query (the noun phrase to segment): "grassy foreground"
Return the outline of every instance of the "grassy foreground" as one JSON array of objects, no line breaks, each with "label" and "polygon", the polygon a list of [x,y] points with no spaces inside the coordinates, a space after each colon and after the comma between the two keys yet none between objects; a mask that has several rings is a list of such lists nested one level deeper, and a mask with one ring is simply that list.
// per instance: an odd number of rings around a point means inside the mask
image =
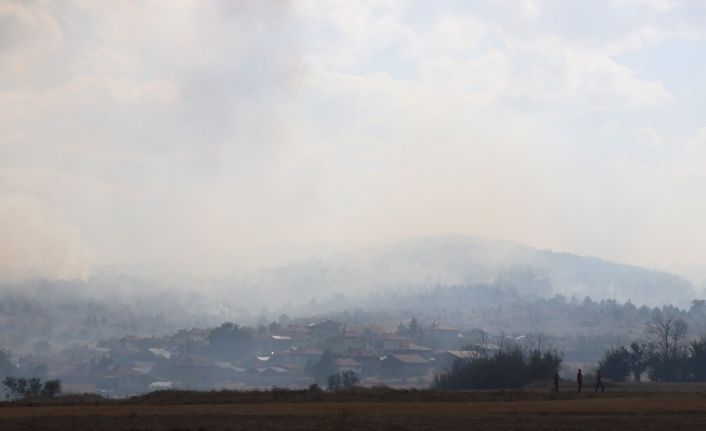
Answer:
[{"label": "grassy foreground", "polygon": [[627,388],[602,394],[564,392],[558,397],[551,397],[546,391],[460,392],[366,390],[345,394],[321,394],[318,400],[304,400],[283,392],[276,395],[280,400],[256,400],[257,396],[272,397],[272,392],[251,393],[244,399],[242,394],[224,392],[202,393],[183,392],[179,393],[167,392],[121,401],[93,400],[79,403],[74,399],[61,399],[52,403],[1,403],[0,408],[0,430],[289,430],[319,429],[342,430],[436,430],[440,429],[527,430],[532,429],[555,430],[584,430],[588,429],[617,430],[706,429],[706,389],[694,386],[684,387],[684,391],[675,391],[676,386],[638,390]]}]

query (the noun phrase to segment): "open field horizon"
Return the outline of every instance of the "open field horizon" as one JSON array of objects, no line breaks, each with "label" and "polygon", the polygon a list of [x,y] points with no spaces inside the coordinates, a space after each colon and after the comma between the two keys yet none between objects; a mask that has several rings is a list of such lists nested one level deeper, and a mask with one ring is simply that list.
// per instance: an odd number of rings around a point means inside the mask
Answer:
[{"label": "open field horizon", "polygon": [[585,393],[577,394],[567,388],[558,397],[539,390],[505,391],[470,391],[458,393],[453,401],[396,401],[394,391],[387,400],[380,402],[338,402],[329,400],[302,402],[275,401],[271,402],[209,402],[181,400],[173,404],[160,403],[159,399],[141,398],[130,400],[67,405],[1,403],[0,408],[0,429],[25,430],[195,430],[308,429],[365,430],[389,429],[404,430],[469,429],[480,426],[486,429],[622,429],[703,429],[706,425],[706,388],[702,385],[647,385],[645,390],[639,391],[639,385],[627,385],[603,394]]}]

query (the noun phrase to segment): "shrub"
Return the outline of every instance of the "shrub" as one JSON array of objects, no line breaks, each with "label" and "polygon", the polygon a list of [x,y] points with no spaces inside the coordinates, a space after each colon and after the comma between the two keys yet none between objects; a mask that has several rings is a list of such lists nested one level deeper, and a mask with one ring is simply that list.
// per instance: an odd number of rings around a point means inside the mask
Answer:
[{"label": "shrub", "polygon": [[514,347],[506,350],[502,350],[494,355],[473,359],[457,359],[448,371],[436,377],[434,387],[438,389],[463,390],[468,389],[487,389],[520,388],[534,381],[549,379],[556,373],[561,365],[562,355],[553,349],[544,351],[536,350],[525,351],[518,347]]},{"label": "shrub", "polygon": [[59,380],[49,380],[42,383],[41,379],[37,378],[30,378],[6,377],[3,382],[6,392],[11,396],[16,398],[37,397],[35,396],[53,397],[61,392],[61,384]]},{"label": "shrub", "polygon": [[625,380],[631,371],[631,353],[623,346],[618,347],[612,347],[606,351],[603,358],[599,363],[598,367],[604,376],[610,379],[622,381]]},{"label": "shrub", "polygon": [[343,371],[345,372],[340,372],[330,375],[327,380],[327,387],[329,391],[336,391],[342,389],[347,389],[355,386],[358,384],[359,380],[358,376],[352,371]]}]

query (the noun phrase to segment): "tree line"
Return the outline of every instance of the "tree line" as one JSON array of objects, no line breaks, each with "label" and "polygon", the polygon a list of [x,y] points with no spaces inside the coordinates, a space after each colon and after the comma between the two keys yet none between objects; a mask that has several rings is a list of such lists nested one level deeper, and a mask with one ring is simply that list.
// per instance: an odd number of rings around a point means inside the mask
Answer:
[{"label": "tree line", "polygon": [[50,398],[55,396],[61,392],[61,382],[58,380],[47,380],[43,382],[40,378],[6,377],[3,382],[7,398],[26,398],[41,397]]},{"label": "tree line", "polygon": [[646,327],[646,332],[650,339],[646,342],[633,341],[629,346],[616,346],[608,348],[598,366],[606,377],[614,380],[623,381],[630,377],[639,383],[645,374],[653,381],[706,381],[706,336],[699,339],[688,339],[688,325],[684,319],[668,314],[656,312]]},{"label": "tree line", "polygon": [[456,359],[448,371],[435,377],[433,388],[447,390],[518,388],[535,381],[546,380],[559,371],[563,357],[561,353],[553,349],[524,349],[518,346],[512,346],[508,348],[502,348],[496,353],[492,354],[484,353],[480,358],[466,359]]}]

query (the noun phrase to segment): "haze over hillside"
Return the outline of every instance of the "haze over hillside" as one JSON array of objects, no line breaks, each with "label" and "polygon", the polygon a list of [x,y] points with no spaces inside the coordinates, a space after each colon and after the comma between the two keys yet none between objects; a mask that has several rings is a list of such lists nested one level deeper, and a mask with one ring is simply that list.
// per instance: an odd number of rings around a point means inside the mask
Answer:
[{"label": "haze over hillside", "polygon": [[[27,278],[84,279],[104,268],[141,268],[140,273],[217,278],[249,268],[306,260],[311,243],[386,243],[427,235],[463,234],[497,238],[683,274],[698,283],[706,279],[706,200],[702,199],[706,175],[706,57],[704,53],[706,10],[702,1],[608,0],[591,2],[524,0],[512,5],[490,0],[446,2],[169,1],[123,2],[0,0],[0,280],[20,281]],[[595,294],[644,295],[657,287],[629,287],[635,271],[573,261],[569,256],[530,253],[523,257],[560,291],[599,289]],[[454,263],[462,255],[418,256],[410,248],[405,259],[390,258],[390,270],[381,263],[348,265],[371,287],[382,283],[455,281],[487,276],[479,266],[470,273]]]},{"label": "haze over hillside", "polygon": [[[435,287],[484,285],[511,289],[524,298],[563,296],[581,299],[589,295],[593,300],[611,299],[655,306],[670,304],[686,306],[701,293],[688,281],[676,275],[633,266],[615,263],[596,258],[537,249],[510,242],[464,236],[418,237],[376,246],[341,248],[311,254],[309,258],[267,267],[252,268],[223,277],[190,277],[177,273],[165,278],[132,276],[115,270],[104,270],[83,281],[12,283],[7,285],[29,296],[41,296],[47,299],[66,300],[72,296],[93,301],[108,301],[125,305],[164,302],[158,298],[169,299],[168,305],[161,303],[156,308],[166,310],[172,306],[191,316],[242,313],[253,315],[263,307],[273,310],[302,306],[312,301],[326,301],[341,295],[350,299],[363,299],[372,294],[392,294],[415,295]],[[343,301],[336,308],[343,309],[348,305]]]},{"label": "haze over hillside", "polygon": [[[676,275],[633,266],[615,263],[596,258],[536,249],[510,242],[464,236],[443,236],[411,239],[368,248],[319,254],[307,260],[261,270],[243,277],[232,285],[255,286],[262,295],[272,294],[272,300],[300,302],[342,293],[354,297],[384,290],[405,291],[424,289],[436,286],[494,284],[509,286],[526,296],[550,297],[558,294],[579,297],[590,296],[595,299],[613,299],[654,306],[670,303],[683,305],[695,298],[696,291],[689,281]],[[286,292],[297,292],[293,297]]]}]

